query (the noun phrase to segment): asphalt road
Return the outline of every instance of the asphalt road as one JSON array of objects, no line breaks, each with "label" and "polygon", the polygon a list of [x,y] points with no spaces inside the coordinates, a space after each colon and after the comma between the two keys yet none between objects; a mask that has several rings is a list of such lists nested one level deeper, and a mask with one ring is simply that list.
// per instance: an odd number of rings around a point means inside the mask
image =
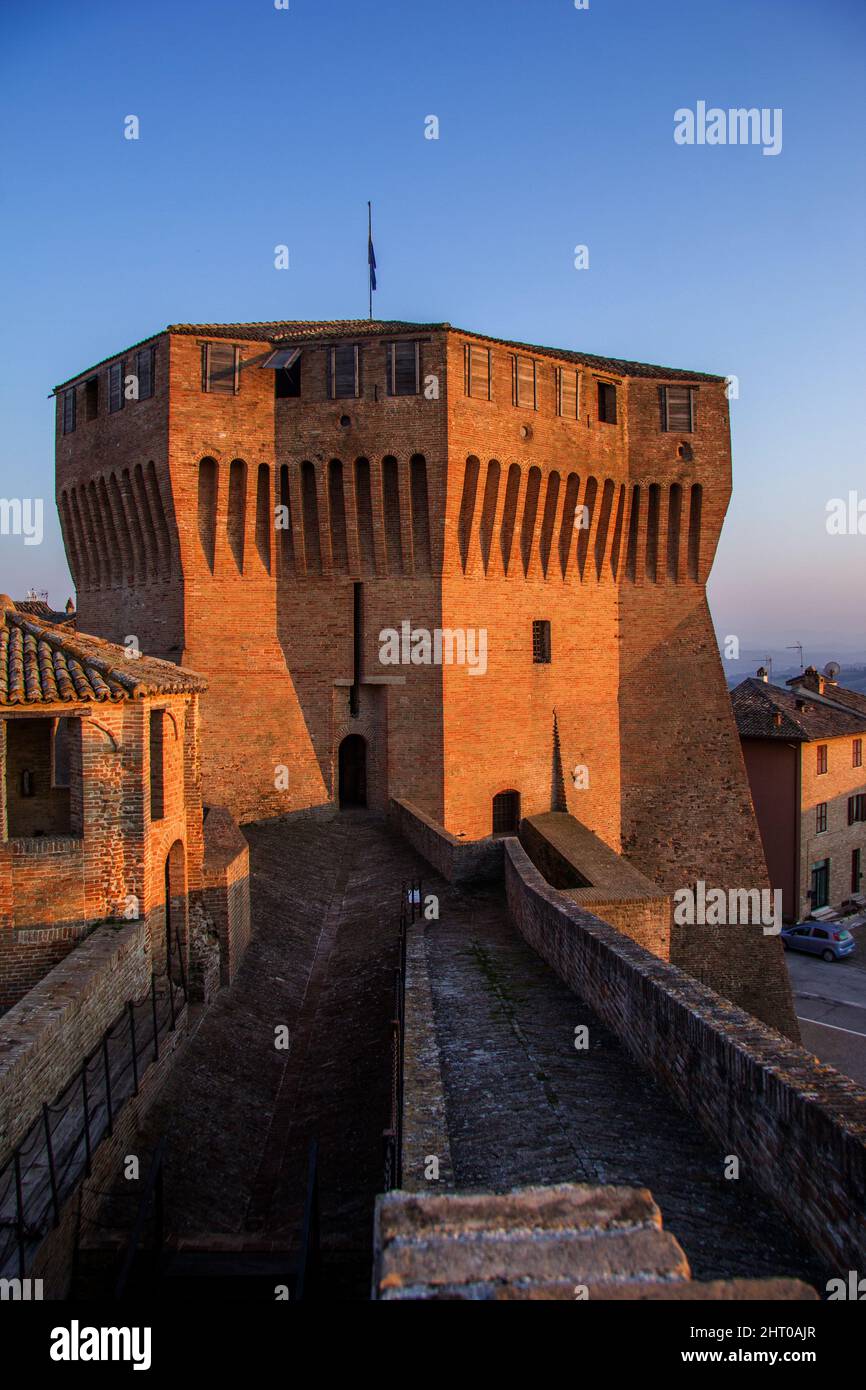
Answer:
[{"label": "asphalt road", "polygon": [[866,1087],[866,925],[854,931],[857,949],[853,955],[842,961],[827,964],[818,957],[787,951],[786,956],[803,1045],[822,1060],[834,1066]]}]

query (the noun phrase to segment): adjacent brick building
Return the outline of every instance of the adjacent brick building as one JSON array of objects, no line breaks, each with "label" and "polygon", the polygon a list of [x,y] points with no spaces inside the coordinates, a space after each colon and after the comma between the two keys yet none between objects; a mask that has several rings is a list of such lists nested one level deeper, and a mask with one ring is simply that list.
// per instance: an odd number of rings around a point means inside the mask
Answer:
[{"label": "adjacent brick building", "polygon": [[863,751],[866,740],[866,695],[843,688],[811,667],[782,688],[768,683],[765,670],[738,685],[731,695],[772,884],[783,891],[783,915],[787,921],[801,920],[817,907],[838,907],[862,893],[866,852],[866,768]]},{"label": "adjacent brick building", "polygon": [[200,677],[168,662],[128,656],[127,650],[22,613],[3,595],[0,634],[0,932],[0,1010],[13,1004],[100,923],[144,920],[150,929],[153,960],[164,969],[170,937],[174,972],[188,970],[191,906],[201,898],[203,845],[198,736],[198,699],[206,684]]},{"label": "adjacent brick building", "polygon": [[[725,382],[721,377],[494,339],[441,324],[347,321],[172,326],[57,387],[57,500],[83,628],[202,671],[209,682],[201,703],[204,798],[227,806],[241,821],[354,801],[382,811],[397,797],[468,842],[516,828],[521,818],[553,809],[570,813],[667,893],[700,877],[720,887],[766,887],[766,870],[704,591],[730,494],[730,446]],[[780,1027],[795,1029],[778,941],[694,930],[672,937],[671,957]]]}]

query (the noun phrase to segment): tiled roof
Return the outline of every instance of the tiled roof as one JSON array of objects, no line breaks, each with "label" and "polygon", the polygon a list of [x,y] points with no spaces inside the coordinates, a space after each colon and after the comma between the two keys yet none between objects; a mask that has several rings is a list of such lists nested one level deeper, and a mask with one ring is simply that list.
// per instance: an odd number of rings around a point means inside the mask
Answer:
[{"label": "tiled roof", "polygon": [[[452,332],[481,341],[591,367],[611,375],[673,380],[719,382],[725,378],[718,375],[585,353],[573,350],[498,338],[457,327],[447,322],[421,323],[399,320],[348,319],[315,321],[269,321],[242,323],[173,324],[160,331],[171,334],[258,341],[275,344],[341,336],[366,337],[439,331]],[[159,335],[154,334],[106,358],[56,386],[55,391],[88,375],[103,364],[135,349]]]},{"label": "tiled roof", "polygon": [[824,687],[823,698],[842,705],[854,713],[866,716],[866,694],[827,682]]},{"label": "tiled roof", "polygon": [[42,600],[15,600],[15,609],[32,617],[45,620],[60,625],[74,625],[76,616],[74,609],[71,613],[53,610],[48,603]]},{"label": "tiled roof", "polygon": [[[855,735],[866,730],[866,710],[858,712],[839,709],[812,698],[809,691],[793,692],[755,678],[747,678],[731,692],[733,711],[741,737],[779,739],[785,741],[810,741]],[[779,723],[774,722],[776,714],[782,716]],[[797,708],[802,703],[806,708]]]},{"label": "tiled roof", "polygon": [[131,660],[124,647],[70,631],[68,627],[39,622],[7,605],[0,630],[0,706],[44,704],[79,701],[116,701],[156,694],[201,691],[207,688],[204,679],[169,662],[146,657]]}]

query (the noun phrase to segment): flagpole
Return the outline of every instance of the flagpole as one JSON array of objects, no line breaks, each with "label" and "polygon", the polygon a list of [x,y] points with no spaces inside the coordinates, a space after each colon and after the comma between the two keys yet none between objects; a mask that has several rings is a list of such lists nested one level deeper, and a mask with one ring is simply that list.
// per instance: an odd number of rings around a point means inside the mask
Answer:
[{"label": "flagpole", "polygon": [[372,245],[372,225],[371,202],[368,200],[368,276],[369,298],[369,317],[371,321],[373,317],[373,309],[372,298],[373,294],[372,283],[372,268],[369,262],[370,256],[370,248]]}]

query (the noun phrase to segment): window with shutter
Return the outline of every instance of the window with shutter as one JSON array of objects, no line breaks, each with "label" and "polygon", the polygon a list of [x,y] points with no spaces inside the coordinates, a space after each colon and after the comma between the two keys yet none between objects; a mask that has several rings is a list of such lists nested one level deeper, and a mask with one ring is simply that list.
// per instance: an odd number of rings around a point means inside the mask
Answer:
[{"label": "window with shutter", "polygon": [[76,424],[76,393],[74,387],[64,391],[62,399],[62,433],[66,434],[74,432]]},{"label": "window with shutter", "polygon": [[664,387],[663,391],[664,411],[664,429],[669,432],[688,433],[694,431],[694,393],[691,387]]},{"label": "window with shutter", "polygon": [[617,392],[614,384],[608,382],[598,381],[598,418],[600,422],[613,424],[617,423]]},{"label": "window with shutter", "polygon": [[113,413],[123,408],[124,401],[123,392],[123,362],[115,362],[109,368],[109,411]]},{"label": "window with shutter", "polygon": [[578,418],[578,375],[576,370],[561,367],[556,369],[557,405],[558,414],[563,417],[573,419]]},{"label": "window with shutter", "polygon": [[355,345],[340,345],[331,348],[329,352],[329,394],[332,399],[347,397],[356,397],[359,393],[359,348]]},{"label": "window with shutter", "polygon": [[473,344],[465,344],[465,393],[469,396],[480,399],[490,399],[490,350]]},{"label": "window with shutter", "polygon": [[536,360],[516,355],[512,358],[513,402],[518,408],[536,409],[537,402],[536,391]]},{"label": "window with shutter", "polygon": [[203,346],[203,389],[208,393],[236,394],[238,385],[238,349],[232,345],[217,343],[210,343]]},{"label": "window with shutter", "polygon": [[99,378],[96,375],[87,381],[85,385],[85,409],[86,419],[89,421],[97,418],[99,411]]},{"label": "window with shutter", "polygon": [[420,357],[419,344],[415,342],[398,341],[389,345],[388,392],[392,395],[411,395],[418,394],[420,387]]},{"label": "window with shutter", "polygon": [[138,380],[138,400],[146,399],[153,396],[153,372],[154,350],[151,346],[138,352],[136,356],[136,373]]}]

